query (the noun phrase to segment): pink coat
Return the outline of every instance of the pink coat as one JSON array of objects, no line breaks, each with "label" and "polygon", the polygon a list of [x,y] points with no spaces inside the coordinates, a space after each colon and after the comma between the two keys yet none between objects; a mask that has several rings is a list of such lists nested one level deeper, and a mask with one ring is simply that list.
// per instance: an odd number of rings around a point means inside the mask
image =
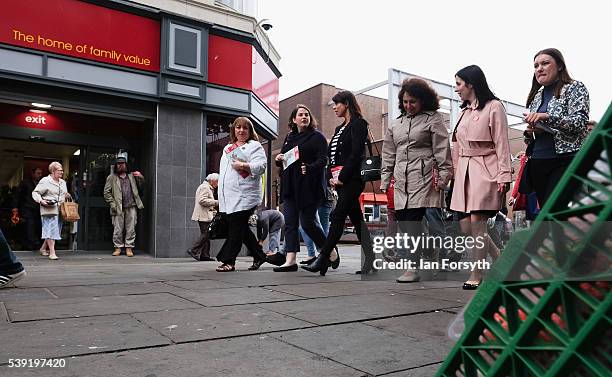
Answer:
[{"label": "pink coat", "polygon": [[500,102],[496,100],[491,100],[480,110],[464,109],[453,136],[453,146],[452,153],[455,170],[455,176],[454,187],[450,206],[452,210],[463,212],[469,212],[477,210],[500,210],[504,199],[503,194],[497,191],[497,183],[511,183],[511,168],[507,118],[505,110]]}]

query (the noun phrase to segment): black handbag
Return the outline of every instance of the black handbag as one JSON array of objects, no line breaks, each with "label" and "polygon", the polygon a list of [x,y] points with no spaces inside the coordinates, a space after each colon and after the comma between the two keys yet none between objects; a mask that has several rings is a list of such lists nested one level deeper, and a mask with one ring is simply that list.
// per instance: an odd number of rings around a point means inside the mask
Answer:
[{"label": "black handbag", "polygon": [[361,163],[360,168],[360,177],[363,182],[372,182],[377,181],[381,179],[381,162],[380,152],[377,147],[378,156],[373,155],[371,142],[369,138],[373,138],[370,130],[368,126],[369,137],[366,140],[367,147],[369,152],[369,156],[364,157]]},{"label": "black handbag", "polygon": [[214,217],[209,225],[209,239],[226,239],[228,235],[228,222],[226,213],[218,212]]}]

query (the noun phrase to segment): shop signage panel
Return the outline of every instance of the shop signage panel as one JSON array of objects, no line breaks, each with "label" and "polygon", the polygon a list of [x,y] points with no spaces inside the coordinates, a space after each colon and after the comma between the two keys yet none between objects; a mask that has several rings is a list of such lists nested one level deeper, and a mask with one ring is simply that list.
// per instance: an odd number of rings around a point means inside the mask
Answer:
[{"label": "shop signage panel", "polygon": [[122,66],[159,73],[160,63],[160,25],[159,21],[122,12],[75,0],[3,0],[0,15],[0,42],[12,45]]}]

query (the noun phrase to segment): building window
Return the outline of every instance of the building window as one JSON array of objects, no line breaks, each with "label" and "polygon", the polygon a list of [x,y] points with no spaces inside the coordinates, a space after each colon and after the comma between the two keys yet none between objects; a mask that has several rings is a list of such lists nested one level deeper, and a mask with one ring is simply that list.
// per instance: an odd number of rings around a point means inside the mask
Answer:
[{"label": "building window", "polygon": [[218,114],[209,114],[207,117],[206,132],[206,173],[208,174],[219,171],[220,162],[224,147],[230,142],[229,133],[229,128],[235,118]]}]

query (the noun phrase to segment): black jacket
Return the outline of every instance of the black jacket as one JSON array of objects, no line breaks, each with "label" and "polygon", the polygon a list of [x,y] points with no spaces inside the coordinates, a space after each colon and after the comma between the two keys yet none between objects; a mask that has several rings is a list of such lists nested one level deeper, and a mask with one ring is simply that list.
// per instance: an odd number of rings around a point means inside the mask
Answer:
[{"label": "black jacket", "polygon": [[24,212],[27,210],[32,210],[39,211],[40,207],[38,203],[33,200],[32,193],[36,186],[36,184],[31,177],[25,177],[19,186],[19,189],[15,207],[18,207],[20,212]]},{"label": "black jacket", "polygon": [[[318,206],[326,196],[326,191],[325,168],[327,164],[327,142],[324,136],[318,130],[310,129],[301,133],[295,132],[290,132],[285,139],[281,152],[284,153],[298,145],[300,158],[281,173],[281,190],[280,197],[284,200],[289,199],[296,200],[300,208],[314,205]],[[306,175],[301,174],[301,167],[302,163],[306,165]],[[282,162],[277,162],[278,166],[282,167]]]},{"label": "black jacket", "polygon": [[[338,179],[344,184],[355,179],[360,180],[360,168],[361,162],[365,156],[365,144],[368,137],[368,124],[363,118],[352,119],[346,127],[339,139],[336,151],[335,166],[343,166]],[[336,127],[334,135],[340,130],[341,126]],[[331,159],[331,149],[328,153]],[[331,172],[328,176],[331,177]]]}]

